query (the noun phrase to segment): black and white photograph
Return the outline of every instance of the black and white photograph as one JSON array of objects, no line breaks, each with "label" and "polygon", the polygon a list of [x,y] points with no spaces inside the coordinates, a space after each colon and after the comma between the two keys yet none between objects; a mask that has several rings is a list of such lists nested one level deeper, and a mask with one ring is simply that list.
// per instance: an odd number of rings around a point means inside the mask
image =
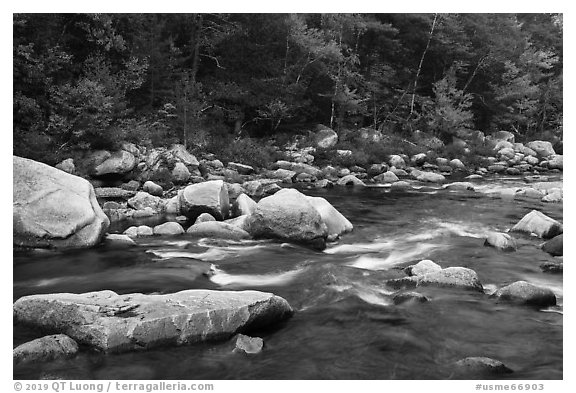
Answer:
[{"label": "black and white photograph", "polygon": [[[9,391],[134,391],[208,391],[235,391],[221,381],[379,381],[377,392],[386,392],[386,381],[469,381],[460,391],[512,390],[564,392],[564,357],[563,222],[563,68],[564,14],[560,12],[390,12],[381,4],[371,12],[252,12],[195,12],[190,3],[184,12],[57,12],[12,12],[12,170],[13,190],[12,337],[13,359]],[[268,384],[266,391],[283,385]]]}]

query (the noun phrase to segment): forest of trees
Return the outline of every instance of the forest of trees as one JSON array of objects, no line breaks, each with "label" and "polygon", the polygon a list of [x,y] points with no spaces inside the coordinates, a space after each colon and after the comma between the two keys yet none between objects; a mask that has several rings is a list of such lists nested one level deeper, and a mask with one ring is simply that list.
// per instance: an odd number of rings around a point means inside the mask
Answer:
[{"label": "forest of trees", "polygon": [[515,132],[519,140],[562,132],[562,15],[556,14],[14,14],[13,21],[14,154],[48,162],[58,160],[70,149],[111,148],[122,140],[162,146],[177,142],[196,147],[220,141],[295,133],[321,123],[338,131],[368,127],[408,137],[417,129],[445,140],[480,130],[487,134],[500,130]]}]

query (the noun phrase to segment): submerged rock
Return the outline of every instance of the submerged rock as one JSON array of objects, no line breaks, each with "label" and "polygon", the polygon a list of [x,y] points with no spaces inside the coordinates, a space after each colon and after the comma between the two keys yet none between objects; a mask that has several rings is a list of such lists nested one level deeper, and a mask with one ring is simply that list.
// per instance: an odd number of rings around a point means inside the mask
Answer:
[{"label": "submerged rock", "polygon": [[429,299],[424,295],[420,293],[416,292],[402,292],[395,295],[394,294],[393,300],[394,304],[398,305],[401,304],[409,302],[416,303],[423,303],[429,301]]},{"label": "submerged rock", "polygon": [[193,220],[202,213],[208,213],[220,220],[227,218],[229,211],[229,198],[226,183],[221,180],[214,180],[201,183],[193,184],[186,187],[180,196],[180,207],[181,213]]},{"label": "submerged rock", "polygon": [[65,358],[74,356],[78,351],[78,344],[72,339],[66,335],[61,334],[42,337],[20,345],[13,350],[13,360],[14,364],[49,361],[59,358]]},{"label": "submerged rock", "polygon": [[261,352],[263,348],[264,343],[262,338],[256,337],[252,337],[241,334],[237,334],[235,342],[235,347],[234,352],[242,352],[248,354],[256,354]]},{"label": "submerged rock", "polygon": [[553,291],[547,288],[540,287],[529,283],[525,281],[517,281],[496,291],[492,296],[496,297],[497,299],[544,307],[556,305],[556,297]]},{"label": "submerged rock", "polygon": [[487,235],[484,245],[487,246],[491,246],[500,250],[507,251],[517,251],[517,244],[515,239],[508,234],[504,233],[494,232]]},{"label": "submerged rock", "polygon": [[108,218],[98,204],[92,185],[86,180],[41,163],[27,159],[13,156],[13,242],[14,246],[42,248],[78,248],[94,246],[101,241],[110,223]]},{"label": "submerged rock", "polygon": [[468,182],[455,182],[443,185],[443,188],[458,190],[467,190],[474,191],[475,189],[474,185],[472,183]]},{"label": "submerged rock", "polygon": [[235,240],[248,239],[250,238],[250,234],[237,226],[225,222],[213,221],[207,221],[205,222],[197,223],[187,229],[186,233],[199,237],[208,237],[220,239],[230,239]]},{"label": "submerged rock", "polygon": [[456,371],[460,374],[470,374],[491,375],[500,375],[514,372],[500,361],[485,357],[469,357],[455,362]]},{"label": "submerged rock", "polygon": [[294,189],[285,189],[273,195],[260,200],[256,208],[247,221],[248,231],[254,238],[273,238],[305,244],[321,250],[325,248],[325,244],[328,233],[328,229],[320,214],[305,195]]},{"label": "submerged rock", "polygon": [[559,234],[561,235],[556,236],[542,245],[542,250],[548,253],[553,256],[562,256],[563,254],[563,234]]},{"label": "submerged rock", "polygon": [[562,233],[563,231],[563,226],[557,221],[536,210],[533,210],[524,216],[510,231],[521,232],[533,234],[545,239],[549,239]]},{"label": "submerged rock", "polygon": [[67,293],[25,296],[17,300],[13,306],[13,314],[16,322],[63,333],[80,343],[105,352],[116,352],[146,349],[164,345],[184,345],[208,340],[227,339],[237,333],[244,332],[276,323],[289,317],[293,313],[290,305],[282,298],[269,293],[254,291],[229,291],[189,290],[163,295],[147,295],[138,293],[119,295],[112,291],[106,290],[81,294],[71,294]]},{"label": "submerged rock", "polygon": [[[562,273],[563,271],[563,262],[561,259],[560,261],[546,262],[541,264],[540,267],[541,268],[543,272],[550,273]],[[560,259],[562,258],[557,258]]]},{"label": "submerged rock", "polygon": [[470,269],[462,267],[450,267],[441,270],[416,276],[388,280],[387,284],[395,288],[411,288],[423,286],[452,287],[479,291],[483,291],[483,287],[479,280],[476,272]]},{"label": "submerged rock", "polygon": [[119,248],[125,248],[137,246],[136,242],[129,236],[125,234],[106,234],[104,243],[108,246]]}]

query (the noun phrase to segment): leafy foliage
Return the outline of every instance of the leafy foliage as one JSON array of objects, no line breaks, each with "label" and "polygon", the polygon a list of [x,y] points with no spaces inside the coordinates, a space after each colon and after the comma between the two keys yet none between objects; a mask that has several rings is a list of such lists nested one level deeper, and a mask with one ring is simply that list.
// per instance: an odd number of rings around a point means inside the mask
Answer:
[{"label": "leafy foliage", "polygon": [[[446,140],[479,128],[487,133],[503,129],[515,132],[520,139],[562,133],[562,15],[555,14],[13,14],[14,153],[53,163],[69,148],[93,148],[111,146],[124,139],[160,145],[179,141],[194,149],[215,146],[222,140],[252,137],[265,137],[307,129],[320,122],[339,131],[369,126],[401,140],[410,139],[416,130],[437,134]],[[364,162],[363,153],[372,159],[380,154],[371,146],[358,146],[357,162]],[[234,151],[225,148],[231,156],[241,156],[252,149],[252,141]]]}]

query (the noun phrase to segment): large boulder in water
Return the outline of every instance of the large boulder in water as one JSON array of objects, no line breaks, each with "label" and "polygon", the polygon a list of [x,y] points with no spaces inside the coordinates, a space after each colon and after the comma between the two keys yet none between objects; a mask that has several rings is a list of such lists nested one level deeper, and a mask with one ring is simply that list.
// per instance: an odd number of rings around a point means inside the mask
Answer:
[{"label": "large boulder in water", "polygon": [[51,361],[60,358],[73,357],[78,351],[78,344],[71,338],[63,334],[59,334],[42,337],[18,346],[13,351],[13,360],[14,364],[36,362]]},{"label": "large boulder in water", "polygon": [[562,256],[563,254],[563,234],[559,234],[561,235],[556,236],[542,245],[542,250],[552,255],[553,256]]},{"label": "large boulder in water", "polygon": [[106,352],[116,352],[138,350],[165,345],[181,345],[217,339],[227,339],[238,333],[264,327],[288,318],[293,312],[286,300],[273,294],[256,291],[233,291],[187,290],[171,294],[157,295],[147,295],[139,293],[119,295],[109,290],[102,291],[80,294],[65,293],[27,296],[18,299],[13,306],[13,314],[16,322],[65,334],[82,344]]},{"label": "large boulder in water", "polygon": [[496,291],[492,296],[496,297],[497,299],[537,306],[544,307],[556,305],[556,297],[553,291],[547,288],[540,287],[529,283],[525,281],[517,281]]},{"label": "large boulder in water", "polygon": [[254,238],[274,238],[308,245],[321,250],[326,247],[325,242],[328,235],[328,229],[320,214],[305,195],[294,189],[284,189],[271,196],[266,197],[259,201],[255,211],[248,217],[247,224],[248,231]]},{"label": "large boulder in water", "polygon": [[221,180],[213,180],[201,183],[193,184],[186,187],[180,196],[180,207],[181,213],[191,219],[194,219],[202,213],[208,213],[220,220],[227,218],[229,211],[229,200],[227,187],[225,182]]},{"label": "large boulder in water", "polygon": [[104,161],[95,167],[94,167],[90,174],[94,176],[117,175],[122,175],[132,171],[136,165],[137,161],[133,154],[123,150],[112,153],[113,154]]},{"label": "large boulder in water", "polygon": [[516,232],[522,232],[530,234],[534,234],[545,239],[549,239],[563,233],[563,228],[562,224],[555,220],[536,210],[533,210],[525,216],[510,230]]},{"label": "large boulder in water", "polygon": [[92,185],[86,180],[41,163],[28,159],[13,156],[13,242],[15,246],[50,248],[73,248],[90,247],[100,242],[110,223],[108,218],[98,204]]}]

